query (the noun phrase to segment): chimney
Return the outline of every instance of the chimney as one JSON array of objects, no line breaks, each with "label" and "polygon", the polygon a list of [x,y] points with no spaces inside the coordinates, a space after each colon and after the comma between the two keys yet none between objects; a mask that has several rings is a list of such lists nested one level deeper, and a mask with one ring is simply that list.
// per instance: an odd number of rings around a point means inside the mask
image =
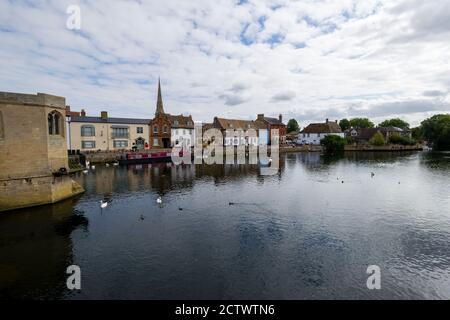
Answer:
[{"label": "chimney", "polygon": [[329,123],[329,119],[327,117],[326,121],[327,125]]},{"label": "chimney", "polygon": [[338,123],[338,120],[335,120],[335,123]]},{"label": "chimney", "polygon": [[81,109],[81,113],[80,111],[81,117],[85,117],[86,115],[86,113],[84,109]]},{"label": "chimney", "polygon": [[279,114],[279,121],[282,122],[282,114]]},{"label": "chimney", "polygon": [[108,117],[108,113],[105,111],[101,111],[101,118],[102,120],[106,120]]},{"label": "chimney", "polygon": [[258,114],[257,116],[257,120],[264,120],[264,114]]}]

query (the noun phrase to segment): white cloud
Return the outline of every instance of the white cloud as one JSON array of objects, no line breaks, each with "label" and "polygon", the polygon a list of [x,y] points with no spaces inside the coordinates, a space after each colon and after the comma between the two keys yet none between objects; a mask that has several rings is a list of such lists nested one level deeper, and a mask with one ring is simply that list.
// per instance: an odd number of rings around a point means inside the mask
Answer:
[{"label": "white cloud", "polygon": [[[215,115],[247,118],[255,118],[257,113],[297,115],[301,123],[335,117],[367,114],[374,117],[386,117],[399,114],[416,124],[431,112],[448,110],[450,33],[450,6],[447,0],[426,1],[422,0],[330,0],[278,1],[250,0],[240,5],[235,1],[191,1],[177,0],[159,1],[53,0],[32,2],[24,1],[1,1],[0,6],[0,82],[2,91],[45,92],[65,96],[74,109],[84,107],[91,115],[107,108],[112,116],[152,117],[156,102],[156,81],[161,75],[166,112],[174,113],[191,113],[196,120],[211,121]],[[82,28],[79,33],[66,29],[66,7],[78,3],[82,16]]]}]

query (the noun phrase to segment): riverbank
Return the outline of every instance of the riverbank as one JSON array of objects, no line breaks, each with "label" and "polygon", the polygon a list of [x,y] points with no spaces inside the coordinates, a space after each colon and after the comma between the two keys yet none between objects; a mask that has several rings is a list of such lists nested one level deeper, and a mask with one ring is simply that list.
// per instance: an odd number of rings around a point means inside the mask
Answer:
[{"label": "riverbank", "polygon": [[365,145],[358,145],[354,144],[356,145],[346,145],[345,147],[345,151],[362,152],[368,151],[372,152],[376,151],[377,152],[382,152],[409,151],[423,151],[424,147],[424,146],[419,144],[411,146],[395,145],[385,145],[381,146]]}]

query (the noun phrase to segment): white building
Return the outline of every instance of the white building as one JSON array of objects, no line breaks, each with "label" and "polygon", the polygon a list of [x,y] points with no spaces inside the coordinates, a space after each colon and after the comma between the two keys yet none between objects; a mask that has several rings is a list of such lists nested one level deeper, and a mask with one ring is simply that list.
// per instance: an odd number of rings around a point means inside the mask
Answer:
[{"label": "white building", "polygon": [[325,137],[329,135],[336,135],[345,138],[345,133],[343,133],[339,125],[336,120],[335,122],[330,122],[327,118],[325,123],[314,123],[309,125],[302,130],[298,135],[297,143],[299,144],[320,145],[320,141]]},{"label": "white building", "polygon": [[194,123],[191,116],[175,115],[170,115],[171,129],[171,145],[174,146],[181,147],[179,146],[188,147],[193,146],[195,142],[195,136]]}]

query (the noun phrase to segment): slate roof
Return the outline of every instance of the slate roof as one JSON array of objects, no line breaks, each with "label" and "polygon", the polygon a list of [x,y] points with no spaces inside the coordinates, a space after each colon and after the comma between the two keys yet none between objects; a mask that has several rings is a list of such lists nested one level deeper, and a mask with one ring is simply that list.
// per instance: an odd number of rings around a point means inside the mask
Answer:
[{"label": "slate roof", "polygon": [[109,117],[105,119],[103,119],[100,117],[95,117],[87,116],[83,117],[79,116],[73,116],[75,117],[71,117],[71,122],[76,122],[97,123],[105,123],[126,124],[149,124],[151,120],[149,119],[144,119],[124,118],[111,118]]},{"label": "slate roof", "polygon": [[338,123],[334,122],[326,122],[324,123],[314,123],[309,125],[302,130],[301,133],[342,133],[342,131]]},{"label": "slate roof", "polygon": [[376,128],[367,128],[359,129],[357,130],[358,134],[355,138],[365,140],[370,140],[377,132],[381,132],[385,138],[387,135],[387,133],[398,133],[409,132],[409,130],[404,130],[400,128],[396,127],[378,127]]},{"label": "slate roof", "polygon": [[269,124],[274,125],[284,125],[284,123],[277,118],[268,117],[264,117],[264,121],[265,119]]}]

